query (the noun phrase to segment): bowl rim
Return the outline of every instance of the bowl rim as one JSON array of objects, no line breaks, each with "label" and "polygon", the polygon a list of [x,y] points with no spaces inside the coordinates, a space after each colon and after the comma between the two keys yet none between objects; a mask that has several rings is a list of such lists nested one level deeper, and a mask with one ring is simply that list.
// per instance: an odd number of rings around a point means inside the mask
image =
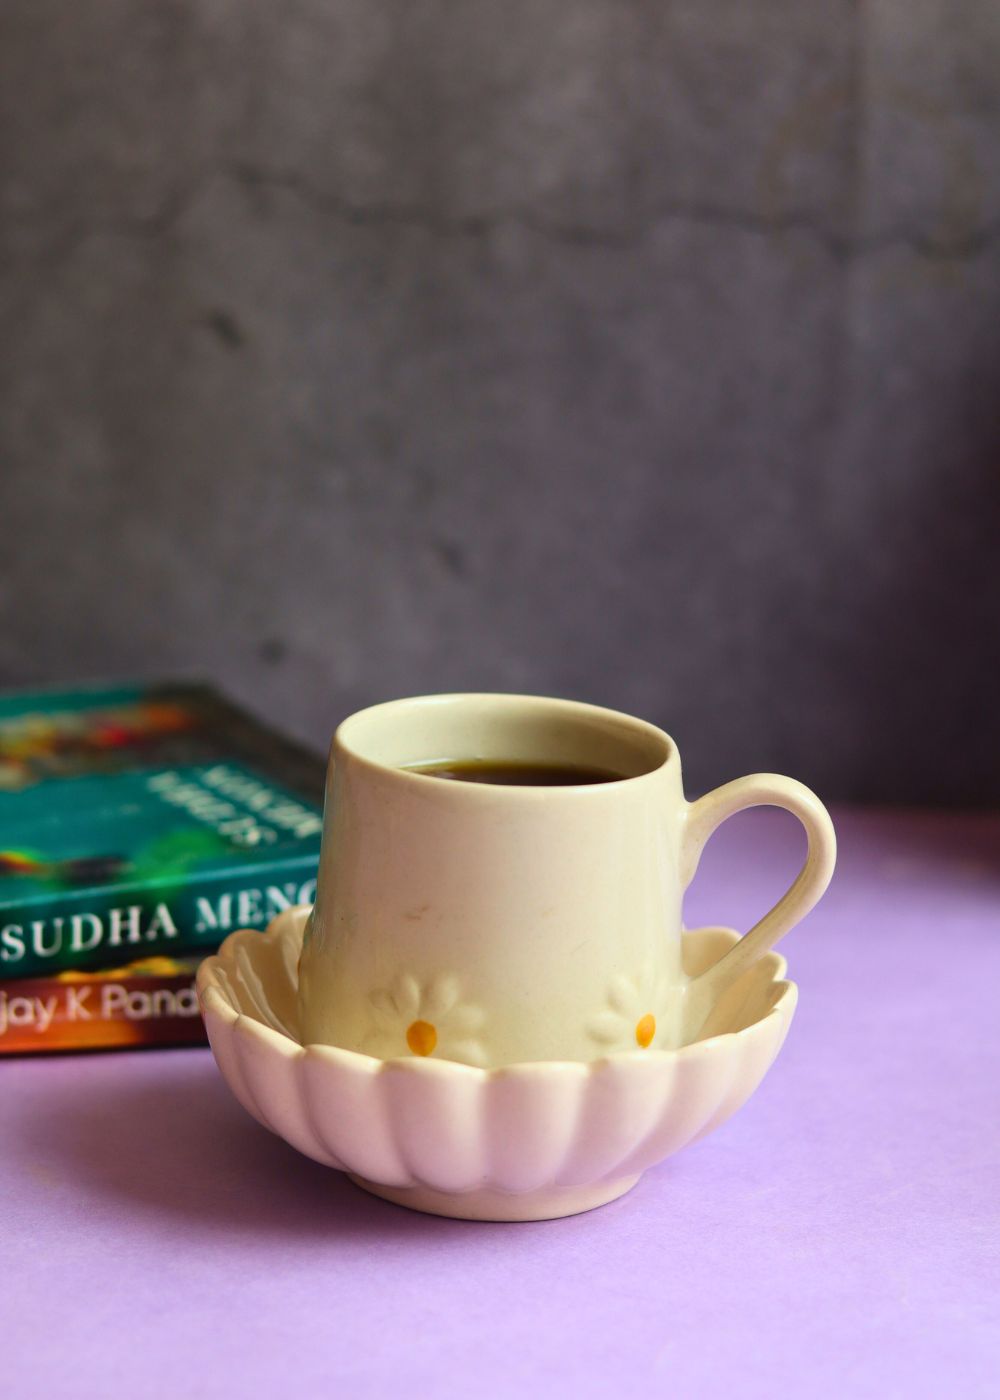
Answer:
[{"label": "bowl rim", "polygon": [[[602,1066],[663,1065],[711,1052],[711,1047],[756,1037],[773,1017],[791,1017],[797,1003],[798,985],[786,977],[787,963],[783,956],[772,949],[757,961],[771,968],[771,985],[780,990],[767,1012],[739,1030],[721,1031],[678,1048],[614,1051],[591,1060],[520,1061],[498,1066],[480,1067],[441,1058],[419,1058],[402,1055],[384,1058],[333,1045],[302,1042],[234,1005],[227,972],[240,948],[300,939],[311,905],[297,905],[274,917],[264,930],[243,927],[230,933],[216,952],[203,959],[196,974],[197,993],[205,1020],[217,1015],[231,1029],[240,1028],[292,1059],[305,1055],[311,1059],[370,1071],[391,1068],[393,1072],[441,1077],[460,1075],[479,1081],[518,1075],[548,1076],[592,1073]],[[722,933],[733,945],[742,936],[735,930],[718,924],[681,931],[684,939]]]}]

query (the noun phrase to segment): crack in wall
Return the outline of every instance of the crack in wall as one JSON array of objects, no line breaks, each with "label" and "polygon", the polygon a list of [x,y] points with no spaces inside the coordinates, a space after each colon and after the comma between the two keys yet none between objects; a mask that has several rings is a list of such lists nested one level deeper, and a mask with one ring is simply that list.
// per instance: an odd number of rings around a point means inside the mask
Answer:
[{"label": "crack in wall", "polygon": [[237,162],[200,176],[169,196],[153,214],[106,221],[74,220],[46,244],[37,244],[36,266],[53,267],[71,255],[81,242],[100,237],[156,240],[170,236],[217,181],[228,182],[249,194],[287,194],[317,215],[358,228],[413,230],[441,238],[486,239],[505,228],[518,228],[559,245],[627,252],[636,249],[658,229],[669,223],[688,224],[697,228],[726,230],[778,240],[795,235],[811,240],[838,262],[849,263],[898,248],[928,262],[952,265],[979,256],[1000,240],[1000,216],[961,237],[942,238],[911,228],[891,227],[870,235],[842,234],[826,227],[818,216],[808,213],[762,214],[692,201],[651,207],[632,227],[615,228],[550,217],[519,207],[473,214],[448,215],[414,204],[359,204],[318,188],[301,173]]},{"label": "crack in wall", "polygon": [[1000,234],[1000,219],[979,229],[975,234],[961,239],[943,240],[908,229],[889,229],[867,237],[840,235],[826,228],[813,215],[791,214],[771,217],[692,202],[655,206],[635,228],[617,230],[546,218],[518,208],[486,214],[448,217],[416,206],[358,205],[316,189],[300,173],[237,165],[226,173],[246,188],[287,192],[315,211],[360,227],[411,227],[444,237],[487,237],[504,226],[519,226],[541,237],[566,244],[628,250],[640,245],[656,228],[671,221],[768,237],[800,233],[816,240],[837,260],[846,261],[878,252],[900,243],[927,260],[960,261],[984,251]]}]

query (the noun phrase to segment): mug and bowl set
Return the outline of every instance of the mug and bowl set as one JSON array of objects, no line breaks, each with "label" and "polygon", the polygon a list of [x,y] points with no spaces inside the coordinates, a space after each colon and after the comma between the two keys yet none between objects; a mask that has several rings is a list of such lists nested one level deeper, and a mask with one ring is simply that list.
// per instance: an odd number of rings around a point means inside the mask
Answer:
[{"label": "mug and bowl set", "polygon": [[[836,845],[830,817],[813,792],[792,779],[766,773],[739,778],[690,803],[684,798],[679,755],[671,738],[652,724],[607,709],[558,699],[498,694],[454,694],[393,701],[361,711],[340,724],[332,742],[315,906],[286,910],[265,930],[237,930],[198,970],[199,996],[215,1058],[234,1095],[256,1119],[313,1159],[345,1172],[366,1191],[424,1212],[480,1220],[539,1220],[582,1212],[622,1196],[647,1168],[719,1126],[749,1098],[774,1060],[790,1025],[797,993],[774,946],[820,899],[833,873]],[[724,819],[758,804],[785,808],[801,821],[807,837],[806,863],[779,902],[745,936],[723,927],[684,929],[681,903],[709,836]]]}]

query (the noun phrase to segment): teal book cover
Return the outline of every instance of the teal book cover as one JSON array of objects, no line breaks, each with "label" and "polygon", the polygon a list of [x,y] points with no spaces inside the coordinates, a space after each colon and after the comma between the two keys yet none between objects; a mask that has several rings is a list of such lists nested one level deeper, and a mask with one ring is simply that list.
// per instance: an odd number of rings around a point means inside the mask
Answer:
[{"label": "teal book cover", "polygon": [[234,927],[263,927],[281,909],[313,900],[322,821],[324,761],[261,723],[208,686],[165,682],[0,695],[0,979],[32,977],[162,955],[211,952]]}]

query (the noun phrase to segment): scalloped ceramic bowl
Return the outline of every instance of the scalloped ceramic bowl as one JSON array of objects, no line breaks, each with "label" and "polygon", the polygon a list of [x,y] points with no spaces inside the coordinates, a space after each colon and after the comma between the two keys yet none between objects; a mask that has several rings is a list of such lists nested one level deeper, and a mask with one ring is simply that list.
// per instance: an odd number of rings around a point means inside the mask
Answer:
[{"label": "scalloped ceramic bowl", "polygon": [[[357,1185],[389,1200],[424,1212],[484,1220],[535,1220],[574,1214],[609,1202],[631,1189],[643,1171],[721,1125],[749,1098],[773,1062],[789,1028],[797,998],[796,985],[784,979],[785,961],[773,951],[752,965],[715,1005],[698,1040],[676,1051],[637,1050],[587,1062],[538,1061],[488,1070],[428,1057],[382,1060],[332,1046],[300,1043],[297,1032],[297,966],[308,907],[281,914],[265,931],[237,930],[198,970],[199,995],[214,1055],[231,1090],[250,1114],[305,1155],[348,1174]],[[739,938],[733,929],[703,928],[684,933],[684,971],[693,976],[718,960]]]}]

